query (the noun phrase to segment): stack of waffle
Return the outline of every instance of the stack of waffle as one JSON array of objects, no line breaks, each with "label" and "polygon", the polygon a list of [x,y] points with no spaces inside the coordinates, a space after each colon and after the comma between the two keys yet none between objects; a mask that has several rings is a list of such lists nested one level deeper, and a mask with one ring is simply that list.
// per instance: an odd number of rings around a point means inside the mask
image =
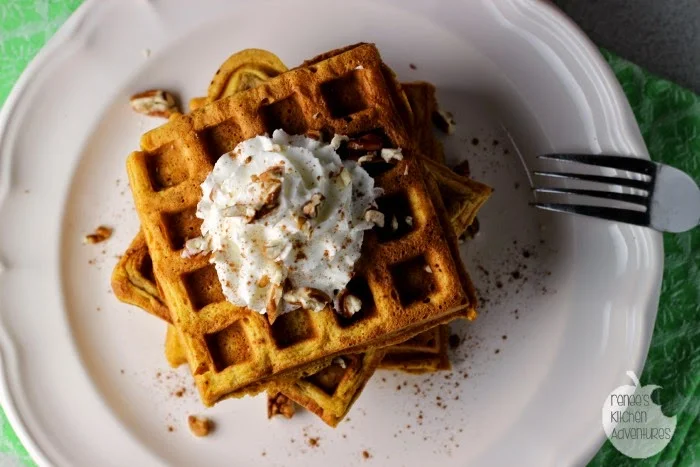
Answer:
[{"label": "stack of waffle", "polygon": [[[167,359],[172,366],[188,363],[203,403],[208,406],[228,398],[268,391],[268,415],[293,415],[295,403],[312,411],[332,427],[341,421],[376,369],[383,368],[418,373],[450,369],[447,353],[448,322],[458,318],[472,319],[477,315],[474,289],[459,257],[458,243],[492,190],[445,167],[441,144],[433,136],[431,119],[436,115],[435,87],[427,83],[399,84],[372,44],[360,44],[323,54],[289,71],[275,55],[261,50],[246,50],[231,57],[218,70],[205,97],[192,99],[189,114],[174,114],[166,124],[143,135],[140,150],[130,155],[126,166],[142,229],[117,265],[111,282],[118,299],[133,304],[169,323],[165,346]],[[226,302],[216,272],[206,255],[184,258],[181,253],[186,240],[199,236],[201,220],[194,216],[201,193],[200,186],[219,157],[246,139],[278,129],[325,139],[337,133],[351,138],[337,151],[343,158],[354,158],[384,148],[402,148],[403,159],[396,164],[377,162],[364,166],[384,193],[377,203],[387,222],[365,233],[361,255],[347,289],[362,300],[362,309],[347,319],[329,307],[320,312],[298,309],[274,318]]]}]

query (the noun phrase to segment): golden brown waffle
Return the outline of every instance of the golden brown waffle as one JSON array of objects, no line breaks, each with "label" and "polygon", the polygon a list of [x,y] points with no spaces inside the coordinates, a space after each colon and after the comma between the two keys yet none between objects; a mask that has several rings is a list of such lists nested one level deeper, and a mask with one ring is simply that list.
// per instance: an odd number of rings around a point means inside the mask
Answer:
[{"label": "golden brown waffle", "polygon": [[139,232],[114,268],[111,280],[111,284],[115,295],[120,301],[134,305],[166,321],[170,321],[170,311],[163,301],[162,295],[158,289],[154,275],[151,257],[143,233]]},{"label": "golden brown waffle", "polygon": [[476,214],[493,192],[490,187],[458,174],[448,168],[444,163],[444,153],[442,145],[435,136],[432,127],[433,116],[437,113],[438,107],[434,86],[426,82],[402,83],[402,88],[406,94],[413,112],[413,134],[421,151],[427,160],[425,164],[426,170],[436,181],[453,229],[457,237],[461,237],[467,229],[474,221]]},{"label": "golden brown waffle", "polygon": [[[144,237],[140,232],[135,238],[114,269],[112,284],[115,295],[120,301],[134,305],[170,323],[169,311],[163,303],[153,275],[152,263]],[[447,329],[446,324],[442,326],[425,331],[406,342],[387,347],[387,355],[380,365],[381,368],[418,372],[446,369],[444,361],[447,353],[443,353],[442,338]],[[175,327],[168,326],[165,343],[165,356],[171,366],[176,367],[187,362],[186,356]],[[444,328],[444,332],[437,329]]]},{"label": "golden brown waffle", "polygon": [[[117,296],[121,300],[141,307],[154,314],[169,321],[166,308],[162,303],[152,276],[152,268],[148,251],[143,235],[139,233],[115,269],[113,287]],[[379,367],[416,373],[450,369],[447,357],[447,339],[448,329],[445,325],[426,331],[406,342],[387,348],[386,355]],[[429,83],[412,83],[403,87],[409,86],[418,91],[408,93],[410,104],[414,107],[415,125],[430,128],[428,112],[417,111],[416,96],[435,93]],[[173,327],[169,327],[165,348],[166,357],[172,366],[178,366],[187,360]],[[448,212],[451,218],[458,213]],[[422,139],[432,139],[432,131],[429,136]],[[277,395],[272,395],[273,400],[278,400]],[[359,373],[354,371],[354,377],[358,377]],[[315,401],[319,407],[322,401]]]},{"label": "golden brown waffle", "polygon": [[385,354],[377,366],[377,360],[370,355],[373,351],[363,354],[357,354],[342,358],[344,367],[337,361],[313,375],[273,386],[274,389],[268,392],[268,418],[280,413],[290,419],[294,413],[294,402],[314,413],[329,425],[335,427],[346,415],[377,368],[419,374],[451,369],[447,351],[449,328],[446,324],[422,333],[406,342],[382,349]]},{"label": "golden brown waffle", "polygon": [[434,135],[432,122],[433,114],[438,111],[435,86],[430,83],[422,81],[416,82],[402,83],[401,86],[406,95],[413,113],[413,134],[420,152],[426,157],[444,165],[445,159],[443,146]]},{"label": "golden brown waffle", "polygon": [[[151,258],[143,235],[140,231],[114,270],[112,283],[115,294],[121,301],[135,305],[165,320],[170,322],[169,311],[163,303],[154,278]],[[269,63],[278,63],[276,71],[282,72],[286,69],[276,56],[268,52],[257,49],[248,49],[232,55],[218,70],[209,91],[215,96],[223,97],[258,85],[271,75]],[[379,367],[412,372],[424,372],[450,368],[445,346],[440,344],[441,335],[445,334],[434,329],[426,331],[410,340],[412,347],[408,342],[387,348],[387,355]],[[436,107],[434,100],[434,88],[430,83],[418,82],[401,85],[407,94],[414,116],[414,136],[419,129],[430,128],[430,114]],[[171,366],[176,367],[186,362],[186,356],[177,336],[175,329],[169,326],[165,347],[165,355]],[[195,98],[191,100],[192,110],[206,104],[209,97]],[[435,140],[431,130],[419,137],[419,144],[424,145],[426,141]],[[221,85],[213,86],[217,80],[226,80]],[[240,77],[240,74],[250,74],[253,78]],[[218,94],[222,87],[225,91],[223,96]],[[448,212],[451,219],[456,213]],[[235,70],[235,72],[224,72],[220,70]],[[429,103],[427,108],[425,101]]]},{"label": "golden brown waffle", "polygon": [[207,104],[232,94],[256,87],[271,78],[287,71],[285,64],[274,54],[268,51],[260,49],[245,49],[230,56],[219,68],[212,79],[207,92]]},{"label": "golden brown waffle", "polygon": [[379,366],[380,369],[395,370],[418,374],[452,369],[448,356],[449,325],[442,325],[422,333],[403,343],[386,348],[386,353]]},{"label": "golden brown waffle", "polygon": [[205,97],[196,97],[190,100],[189,106],[191,111],[227,96],[256,87],[269,79],[287,71],[287,67],[276,55],[268,51],[260,49],[245,49],[230,56],[219,68],[212,79]]},{"label": "golden brown waffle", "polygon": [[[448,357],[448,347],[449,327],[444,324],[422,333],[406,342],[375,351],[343,357],[329,366],[315,374],[305,378],[283,381],[268,392],[268,418],[284,410],[285,417],[290,419],[294,412],[292,401],[314,413],[329,425],[335,427],[346,415],[377,368],[419,374],[452,369]],[[372,355],[373,352],[380,352],[384,354],[379,362],[380,354]],[[287,403],[282,409],[277,409],[282,403]]]},{"label": "golden brown waffle", "polygon": [[[372,370],[361,365],[375,365],[371,359],[362,359],[359,367],[357,358],[351,357],[353,364],[344,369],[335,365],[301,381],[287,383],[287,391],[296,395],[296,399],[304,406],[316,413],[333,426],[338,423],[359,395],[365,383],[371,376]],[[165,319],[162,310],[167,310],[158,295],[143,234],[139,234],[114,271],[114,291],[121,300],[147,309]],[[447,356],[447,344],[448,326],[443,326],[426,331],[404,343],[386,348],[386,354],[378,367],[416,373],[450,369],[450,365]],[[414,92],[408,93],[410,104],[415,112],[414,128],[430,128],[429,113],[420,109],[416,99],[421,96],[434,96],[434,88],[426,83],[411,83]],[[166,340],[165,353],[168,361],[174,368],[186,362],[186,357],[174,327],[169,326]],[[295,413],[294,402],[282,393],[268,392],[268,417],[279,414],[289,418]],[[419,144],[435,139],[429,130],[419,138]],[[249,68],[258,68],[255,63],[248,63]],[[236,54],[228,61],[235,61],[240,54]],[[204,106],[206,98],[199,98]],[[328,387],[341,389],[329,391]],[[342,416],[332,415],[339,412]]]},{"label": "golden brown waffle", "polygon": [[[284,394],[288,394],[300,405],[317,414],[329,425],[335,426],[349,410],[376,368],[376,358],[364,359],[362,354],[347,357],[347,361],[352,362],[345,370],[336,365],[297,382],[287,381],[280,385],[273,385],[268,394],[268,417],[279,414],[289,418],[294,414],[294,403]],[[152,268],[143,234],[137,236],[115,269],[113,277],[113,288],[118,299],[136,305],[153,314],[164,308],[152,275]],[[422,373],[440,370],[448,370],[450,366],[447,356],[447,343],[448,325],[425,331],[406,342],[385,348],[385,357],[379,362],[379,368],[403,371],[411,373]],[[176,330],[172,325],[168,325],[165,343],[165,355],[168,362],[174,368],[186,363],[186,355]],[[162,316],[158,316],[168,321],[170,316]],[[329,387],[339,388],[330,392]]]},{"label": "golden brown waffle", "polygon": [[165,343],[165,355],[167,360],[171,367],[176,368],[183,364],[187,363],[187,356],[176,328],[169,324],[167,328]]},{"label": "golden brown waffle", "polygon": [[473,222],[477,213],[490,196],[493,190],[488,186],[458,174],[443,165],[431,160],[424,159],[424,163],[427,173],[435,180],[446,208],[454,232],[459,238]]},{"label": "golden brown waffle", "polygon": [[384,349],[373,349],[361,354],[355,354],[336,358],[332,364],[312,375],[302,378],[287,379],[281,378],[272,383],[270,392],[279,392],[316,415],[329,425],[335,427],[346,415],[381,362],[384,355]]},{"label": "golden brown waffle", "polygon": [[[302,405],[317,413],[332,414],[334,407],[342,413],[347,413],[349,406],[358,395],[364,383],[371,376],[371,372],[353,367],[341,371],[337,365],[322,371],[318,378],[308,377],[298,385],[289,385]],[[169,321],[166,307],[162,303],[154,280],[150,258],[143,234],[138,234],[114,271],[113,286],[116,296],[121,300],[138,306]],[[450,369],[447,351],[448,326],[443,325],[422,333],[406,342],[385,348],[386,353],[378,368],[418,373],[430,372]],[[414,128],[423,127],[430,129],[429,112],[418,110],[417,96],[434,95],[434,88],[427,83],[413,83],[402,86],[413,88],[414,92],[407,93],[415,114]],[[173,327],[169,325],[165,348],[166,359],[174,368],[186,362],[186,356]],[[280,413],[288,418],[294,413],[294,403],[283,394],[270,392],[268,398],[268,417]],[[313,388],[313,381],[327,381],[330,376],[336,378],[336,386],[343,380],[344,387],[354,387],[357,394],[342,390],[328,394],[327,386]],[[421,137],[422,141],[433,139],[432,131],[426,136]],[[333,423],[337,423],[341,418],[325,416]],[[449,212],[450,218],[457,213]],[[255,67],[254,62],[250,67]]]},{"label": "golden brown waffle", "polygon": [[[422,164],[413,156],[412,146],[392,95],[397,93],[398,85],[387,78],[375,46],[364,44],[311,66],[287,72],[256,88],[220,100],[188,115],[180,116],[141,137],[142,151],[131,154],[127,166],[132,190],[156,272],[174,322],[184,340],[189,362],[204,403],[209,405],[224,397],[258,391],[274,376],[318,370],[339,355],[397,343],[452,318],[472,314],[475,305],[464,292],[465,271],[453,258],[452,244],[457,242],[438,215],[445,210],[436,208],[430,198],[430,180],[424,181]],[[312,130],[354,135],[379,130],[393,147],[403,147],[405,158],[391,170],[375,178],[378,185],[387,192],[381,201],[413,213],[413,227],[400,238],[388,239],[372,231],[365,235],[365,253],[356,266],[358,274],[348,288],[363,299],[363,309],[347,322],[329,309],[319,313],[298,310],[281,316],[273,326],[262,316],[224,301],[214,269],[205,256],[185,260],[180,254],[185,240],[198,234],[200,222],[192,215],[200,196],[199,185],[211,170],[216,159],[244,139],[278,128],[297,134]]]}]

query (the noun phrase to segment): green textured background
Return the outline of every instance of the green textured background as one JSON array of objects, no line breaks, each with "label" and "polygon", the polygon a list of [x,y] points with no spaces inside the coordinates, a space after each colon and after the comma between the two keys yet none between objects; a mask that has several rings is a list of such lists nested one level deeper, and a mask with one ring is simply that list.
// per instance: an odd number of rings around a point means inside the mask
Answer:
[{"label": "green textured background", "polygon": [[[700,464],[700,353],[698,349],[700,342],[700,228],[692,232],[676,235],[665,235],[666,262],[660,307],[648,359],[641,380],[644,385],[652,383],[662,386],[659,399],[667,416],[677,414],[677,429],[669,446],[656,456],[644,461],[634,461],[622,455],[607,442],[591,462],[593,466],[612,465],[616,466],[637,465],[691,466]],[[608,52],[603,53],[615,72],[629,99],[653,159],[670,164],[691,174],[696,181],[700,180],[700,98],[674,84],[650,75],[638,67]],[[14,83],[26,65],[71,13],[81,4],[83,0],[0,0],[0,103],[4,102]],[[0,465],[34,465],[0,409]]]}]

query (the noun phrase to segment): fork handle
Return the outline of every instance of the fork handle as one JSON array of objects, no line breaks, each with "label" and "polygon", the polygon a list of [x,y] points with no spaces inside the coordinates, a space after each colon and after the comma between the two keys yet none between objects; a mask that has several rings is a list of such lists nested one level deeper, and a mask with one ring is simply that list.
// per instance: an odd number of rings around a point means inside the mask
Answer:
[{"label": "fork handle", "polygon": [[650,207],[651,217],[650,222],[652,227],[658,230],[677,233],[686,231],[700,225],[700,189],[694,180],[687,174],[680,170],[668,165],[659,164],[655,185]]}]

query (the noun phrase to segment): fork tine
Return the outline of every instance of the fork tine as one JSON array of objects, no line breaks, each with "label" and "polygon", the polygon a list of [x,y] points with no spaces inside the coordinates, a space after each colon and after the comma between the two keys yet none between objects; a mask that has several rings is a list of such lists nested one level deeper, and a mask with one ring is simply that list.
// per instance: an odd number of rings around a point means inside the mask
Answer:
[{"label": "fork tine", "polygon": [[643,212],[625,209],[584,205],[580,205],[553,203],[537,203],[533,204],[538,208],[551,211],[578,214],[614,221],[644,226],[648,226],[650,222],[649,210]]},{"label": "fork tine", "polygon": [[608,199],[646,206],[649,197],[647,196],[622,193],[606,191],[579,189],[540,188],[536,188],[534,191],[538,193],[572,194]]},{"label": "fork tine", "polygon": [[651,161],[644,159],[620,156],[580,154],[555,153],[537,156],[541,159],[555,160],[569,162],[576,162],[589,165],[612,168],[652,176],[656,173],[656,165]]},{"label": "fork tine", "polygon": [[651,181],[636,180],[624,178],[607,176],[573,173],[559,172],[535,171],[534,174],[540,176],[547,176],[551,177],[573,179],[615,185],[620,185],[643,190],[650,192],[653,186]]}]

